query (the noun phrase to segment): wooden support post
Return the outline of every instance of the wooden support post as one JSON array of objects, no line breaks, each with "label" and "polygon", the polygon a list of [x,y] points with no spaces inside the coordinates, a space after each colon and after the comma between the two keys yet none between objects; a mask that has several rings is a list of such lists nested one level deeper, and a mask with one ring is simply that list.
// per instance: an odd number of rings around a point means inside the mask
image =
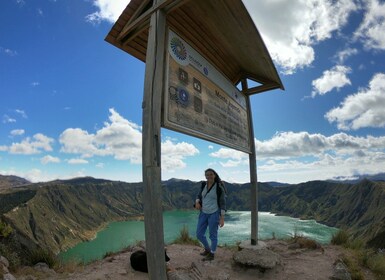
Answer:
[{"label": "wooden support post", "polygon": [[[250,101],[250,96],[245,94],[246,98],[248,117],[250,126],[249,131],[249,135],[251,143],[250,142],[251,148],[251,152],[249,155],[250,179],[251,187],[251,197],[250,201],[251,213],[251,245],[258,245],[258,193],[257,176],[256,153],[255,149],[254,132],[253,126],[251,106]],[[246,92],[248,88],[247,81],[246,79],[242,79],[242,91]]]},{"label": "wooden support post", "polygon": [[[166,18],[165,13],[161,10],[156,10],[151,16],[146,59],[145,80],[144,89],[142,126],[142,149],[144,197],[144,211],[145,233],[148,269],[149,275],[149,279],[163,280],[167,280],[165,260],[164,241],[163,222],[162,199],[161,172],[161,139],[160,135],[161,113],[161,108],[163,85],[164,59],[166,34]],[[153,5],[155,5],[162,0],[155,0]]]}]

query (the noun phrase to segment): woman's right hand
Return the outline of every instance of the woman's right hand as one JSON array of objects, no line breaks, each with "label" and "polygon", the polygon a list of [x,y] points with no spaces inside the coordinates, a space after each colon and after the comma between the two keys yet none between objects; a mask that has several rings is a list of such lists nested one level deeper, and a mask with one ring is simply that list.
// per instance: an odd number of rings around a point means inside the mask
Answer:
[{"label": "woman's right hand", "polygon": [[195,202],[195,208],[199,210],[201,209],[201,205],[199,200],[197,199]]}]

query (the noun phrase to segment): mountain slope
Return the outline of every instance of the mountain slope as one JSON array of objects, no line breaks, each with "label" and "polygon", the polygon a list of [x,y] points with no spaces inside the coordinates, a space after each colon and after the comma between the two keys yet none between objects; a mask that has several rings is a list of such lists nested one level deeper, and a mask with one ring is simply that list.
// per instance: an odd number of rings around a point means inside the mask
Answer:
[{"label": "mountain slope", "polygon": [[114,220],[126,219],[142,215],[143,210],[141,201],[142,197],[142,188],[134,184],[87,179],[80,181],[58,181],[40,185],[37,189],[34,197],[27,202],[16,207],[4,215],[4,219],[16,229],[18,233],[30,242],[44,246],[55,252],[58,252],[75,245],[78,241],[91,239],[97,230],[107,223]]},{"label": "mountain slope", "polygon": [[11,175],[7,176],[3,175],[0,175],[0,191],[17,187],[24,185],[30,184],[31,183],[27,180],[23,178]]},{"label": "mountain slope", "polygon": [[[361,238],[373,245],[377,244],[380,240],[374,243],[373,239],[377,236],[385,233],[385,182],[373,182],[368,180],[364,180],[357,184],[351,184],[333,183],[322,181],[316,181],[283,188],[275,188],[270,195],[271,211],[276,213],[309,219],[313,219],[331,226],[347,229],[357,237]],[[381,244],[384,246],[385,242]]]},{"label": "mountain slope", "polygon": [[[79,242],[92,238],[97,231],[111,221],[131,219],[143,215],[143,190],[142,183],[129,183],[91,178],[87,177],[63,181],[55,181],[42,184],[31,184],[28,188],[24,188],[10,194],[0,194],[0,199],[3,219],[14,228],[20,242],[27,246],[41,246],[56,253],[73,246]],[[331,226],[348,229],[354,234],[369,242],[370,246],[385,247],[384,239],[385,235],[385,183],[365,180],[356,185],[321,181],[316,181],[282,187],[271,187],[267,184],[258,184],[259,211],[268,211],[279,214],[316,220]],[[163,210],[180,209],[192,209],[193,202],[200,189],[200,182],[173,179],[163,182]],[[227,205],[229,210],[250,210],[250,184],[233,184],[227,183]]]}]

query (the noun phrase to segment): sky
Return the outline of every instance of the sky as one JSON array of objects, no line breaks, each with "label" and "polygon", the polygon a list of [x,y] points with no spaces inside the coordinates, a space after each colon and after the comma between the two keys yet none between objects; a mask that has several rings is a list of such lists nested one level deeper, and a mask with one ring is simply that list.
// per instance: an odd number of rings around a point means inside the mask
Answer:
[{"label": "sky", "polygon": [[[142,182],[142,106],[145,64],[103,40],[129,1],[106,0],[4,0],[0,2],[0,174],[20,176],[34,182],[39,182],[85,176],[130,182]],[[353,178],[358,175],[385,172],[385,2],[377,0],[243,0],[264,41],[285,87],[284,91],[278,89],[251,96],[251,103],[256,149],[258,182],[276,181],[294,184],[314,180],[323,180],[335,178]],[[176,178],[196,181],[203,180],[205,168],[214,168],[225,181],[239,183],[250,182],[248,154],[213,143],[161,128],[162,180]]]}]

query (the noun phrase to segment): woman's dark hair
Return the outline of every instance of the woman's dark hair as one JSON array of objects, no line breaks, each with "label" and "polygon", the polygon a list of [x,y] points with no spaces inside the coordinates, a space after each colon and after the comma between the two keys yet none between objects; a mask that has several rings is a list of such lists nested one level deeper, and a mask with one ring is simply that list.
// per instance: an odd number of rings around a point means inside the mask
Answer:
[{"label": "woman's dark hair", "polygon": [[210,171],[214,173],[215,177],[215,178],[214,182],[219,184],[223,185],[222,181],[219,176],[217,172],[211,168],[209,168],[205,170],[205,173]]}]

